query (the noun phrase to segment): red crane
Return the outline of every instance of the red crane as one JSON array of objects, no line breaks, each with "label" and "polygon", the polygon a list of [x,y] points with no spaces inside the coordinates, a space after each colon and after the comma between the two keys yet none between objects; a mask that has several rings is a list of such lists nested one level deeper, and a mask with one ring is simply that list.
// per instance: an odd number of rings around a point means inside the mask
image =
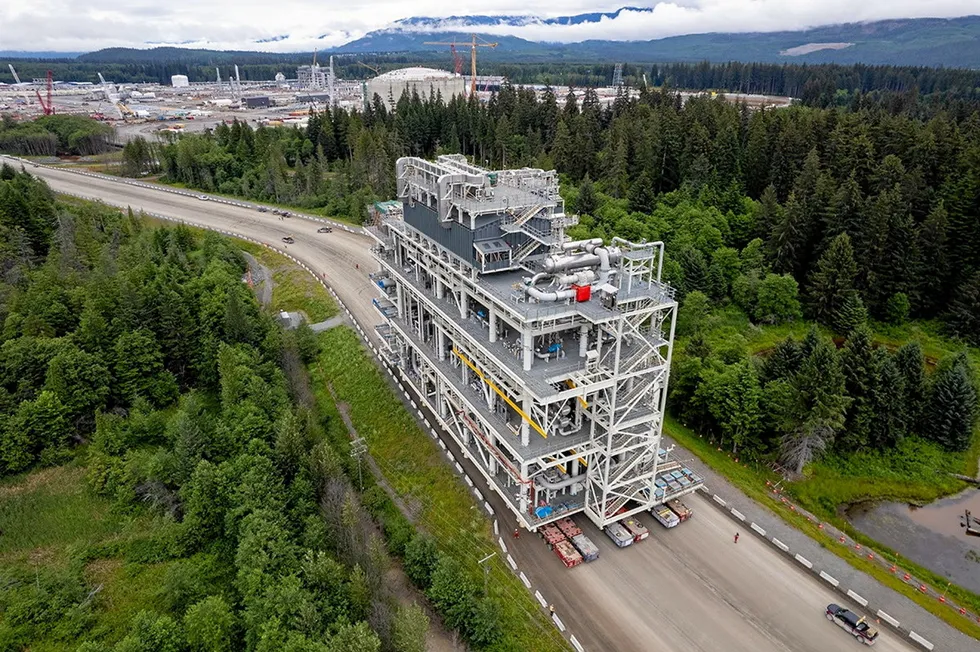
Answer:
[{"label": "red crane", "polygon": [[52,71],[48,70],[46,78],[47,80],[47,101],[44,100],[41,95],[39,90],[35,91],[40,105],[43,111],[44,115],[51,115],[55,113],[52,98],[52,89],[53,85],[52,76]]},{"label": "red crane", "polygon": [[461,58],[458,54],[456,50],[455,43],[452,43],[450,46],[454,62],[454,70],[455,74],[460,75],[461,73],[463,63]]}]

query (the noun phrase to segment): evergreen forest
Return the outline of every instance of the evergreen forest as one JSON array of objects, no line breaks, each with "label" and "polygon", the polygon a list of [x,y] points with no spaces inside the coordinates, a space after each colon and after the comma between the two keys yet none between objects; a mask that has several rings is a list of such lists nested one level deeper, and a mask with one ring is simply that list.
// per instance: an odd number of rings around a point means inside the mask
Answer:
[{"label": "evergreen forest", "polygon": [[113,134],[112,127],[83,116],[63,115],[42,116],[28,122],[17,122],[11,116],[4,114],[0,119],[0,151],[16,155],[33,156],[75,155],[82,156],[104,153],[110,149],[110,141]]},{"label": "evergreen forest", "polygon": [[321,346],[309,327],[286,332],[262,309],[243,279],[246,264],[241,252],[217,234],[151,226],[140,216],[89,203],[57,201],[46,184],[5,164],[0,170],[0,618],[0,650],[76,650],[80,652],[213,652],[237,650],[311,652],[424,652],[430,617],[391,575],[393,555],[402,558],[407,575],[451,628],[475,649],[491,647],[504,636],[497,600],[486,597],[461,564],[403,518],[384,491],[374,487],[364,508],[347,475],[346,435],[328,436],[338,425],[319,412],[305,368]]},{"label": "evergreen forest", "polygon": [[[666,241],[665,275],[681,299],[682,352],[675,369],[672,409],[687,421],[749,455],[776,457],[796,472],[823,453],[891,449],[907,435],[922,436],[953,452],[969,449],[977,410],[975,373],[965,352],[929,362],[914,344],[892,354],[865,329],[876,324],[899,327],[913,320],[965,343],[980,345],[980,112],[959,117],[921,102],[911,109],[867,97],[848,107],[759,110],[701,96],[685,102],[667,90],[641,92],[637,100],[622,96],[606,109],[590,89],[581,100],[507,87],[487,104],[404,94],[391,112],[379,96],[364,113],[330,112],[312,114],[306,130],[220,125],[213,134],[184,136],[159,148],[143,143],[144,159],[161,161],[165,179],[208,190],[285,203],[360,220],[368,201],[392,197],[394,159],[459,151],[491,167],[551,166],[562,172],[567,206],[582,217],[572,236]],[[749,355],[751,329],[805,321],[825,329],[769,349],[775,355]],[[712,323],[743,330],[740,342],[712,333]],[[732,411],[731,395],[754,397]]]}]

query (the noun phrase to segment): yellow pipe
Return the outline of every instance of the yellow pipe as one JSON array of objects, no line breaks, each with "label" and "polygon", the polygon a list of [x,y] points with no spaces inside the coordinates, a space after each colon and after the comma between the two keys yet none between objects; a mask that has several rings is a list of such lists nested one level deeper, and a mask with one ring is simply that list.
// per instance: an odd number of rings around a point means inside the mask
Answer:
[{"label": "yellow pipe", "polygon": [[547,438],[547,433],[524,412],[504,393],[492,382],[484,376],[484,374],[464,355],[454,347],[452,352],[459,358],[493,390],[533,428],[543,437]]},{"label": "yellow pipe", "polygon": [[[582,404],[583,408],[588,409],[588,404],[583,397],[579,396],[581,397],[577,397],[580,403]],[[565,382],[572,390],[576,387],[575,383],[571,379],[567,379]]]},{"label": "yellow pipe", "polygon": [[[557,464],[557,466],[562,472],[563,473],[567,473],[567,472],[565,468],[562,464]],[[545,459],[547,459],[550,461],[554,461],[554,457],[549,457]]]}]

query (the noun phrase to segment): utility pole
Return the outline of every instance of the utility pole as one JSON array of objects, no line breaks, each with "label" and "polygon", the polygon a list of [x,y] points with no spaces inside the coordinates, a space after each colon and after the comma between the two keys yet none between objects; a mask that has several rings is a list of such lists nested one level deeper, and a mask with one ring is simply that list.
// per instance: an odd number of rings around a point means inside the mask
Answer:
[{"label": "utility pole", "polygon": [[363,438],[360,437],[351,442],[351,451],[350,456],[358,461],[358,473],[360,490],[363,491],[363,481],[361,463],[361,456],[367,452],[367,446]]},{"label": "utility pole", "polygon": [[478,562],[479,565],[483,567],[485,578],[485,588],[484,595],[488,595],[489,565],[485,565],[484,562],[486,562],[496,555],[495,551]]}]

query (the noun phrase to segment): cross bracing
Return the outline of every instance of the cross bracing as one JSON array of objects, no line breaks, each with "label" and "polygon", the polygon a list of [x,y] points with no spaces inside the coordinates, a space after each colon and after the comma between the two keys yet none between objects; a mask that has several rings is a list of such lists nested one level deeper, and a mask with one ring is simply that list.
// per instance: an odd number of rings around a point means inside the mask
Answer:
[{"label": "cross bracing", "polygon": [[[406,220],[386,219],[368,230],[379,243],[374,250],[380,269],[372,275],[379,287],[379,311],[385,356],[404,371],[410,382],[522,522],[531,529],[571,513],[583,512],[600,527],[696,488],[688,479],[664,476],[679,470],[659,449],[677,312],[673,289],[661,281],[663,243],[633,243],[618,239],[608,246],[600,240],[569,242],[563,227],[576,219],[565,215],[554,175],[537,170],[491,172],[466,163],[460,156],[434,162],[399,160],[399,193],[405,203]],[[459,242],[470,238],[477,252],[511,250],[498,258],[522,266],[486,272]],[[535,242],[535,255],[525,265],[527,242]],[[506,238],[525,235],[530,227],[536,231],[527,241]],[[477,215],[467,207],[473,201],[481,204]],[[445,238],[433,225],[456,234]],[[495,205],[506,194],[506,206]]]}]

